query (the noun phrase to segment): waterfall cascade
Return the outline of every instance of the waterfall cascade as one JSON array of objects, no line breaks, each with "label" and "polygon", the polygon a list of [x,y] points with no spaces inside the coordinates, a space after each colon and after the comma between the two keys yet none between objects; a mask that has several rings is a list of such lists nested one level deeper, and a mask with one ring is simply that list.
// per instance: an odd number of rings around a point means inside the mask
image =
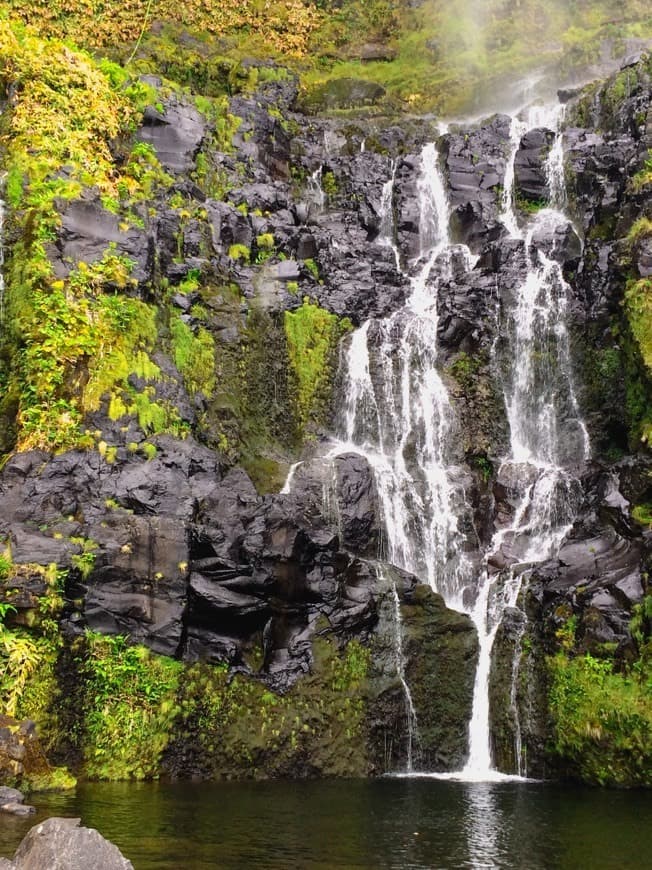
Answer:
[{"label": "waterfall cascade", "polygon": [[[500,779],[491,761],[489,683],[492,647],[505,611],[516,608],[527,568],[552,556],[569,530],[582,492],[577,474],[589,456],[588,436],[580,415],[573,385],[565,317],[569,291],[560,266],[539,239],[553,238],[555,229],[569,222],[564,213],[563,156],[559,110],[535,109],[524,119],[512,119],[510,154],[506,164],[501,219],[511,237],[523,243],[526,264],[520,288],[513,301],[498,305],[493,365],[501,380],[510,435],[509,453],[502,460],[497,475],[520,493],[511,519],[496,529],[478,572],[466,555],[471,546],[459,520],[468,509],[463,485],[459,483],[458,426],[454,409],[439,371],[437,294],[441,280],[452,278],[454,268],[469,272],[476,264],[467,246],[452,244],[449,234],[450,211],[435,143],[423,148],[418,186],[420,235],[418,256],[407,268],[412,290],[404,307],[386,319],[367,321],[353,334],[342,356],[342,399],[337,434],[326,460],[347,452],[362,453],[374,471],[386,541],[380,557],[422,579],[443,596],[448,607],[468,612],[478,629],[479,652],[469,733],[469,757],[463,771],[441,775],[473,780]],[[522,228],[515,209],[515,159],[523,134],[539,126],[554,130],[555,137],[545,166],[551,202]],[[398,591],[392,583],[396,620],[396,664],[404,694],[408,724],[408,773],[412,770],[418,722],[404,668]],[[383,188],[378,243],[391,247],[401,268],[392,209],[397,164],[393,161],[390,177]],[[519,774],[524,773],[516,697],[521,631],[513,658],[511,702],[515,712],[515,753]],[[331,513],[333,493],[325,490],[325,506]],[[295,465],[283,491],[288,492]]]}]

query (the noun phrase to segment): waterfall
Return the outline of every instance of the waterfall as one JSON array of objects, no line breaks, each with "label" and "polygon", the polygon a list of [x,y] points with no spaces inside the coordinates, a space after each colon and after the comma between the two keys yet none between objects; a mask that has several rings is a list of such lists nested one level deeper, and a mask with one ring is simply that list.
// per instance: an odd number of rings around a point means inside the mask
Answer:
[{"label": "waterfall", "polygon": [[298,461],[291,464],[289,468],[287,476],[283,486],[280,491],[280,494],[289,494],[291,491],[293,481],[296,473],[298,469],[303,463],[302,461]]},{"label": "waterfall", "polygon": [[391,248],[393,252],[397,270],[401,271],[400,256],[396,242],[396,231],[393,198],[398,161],[393,160],[391,166],[391,173],[390,177],[383,187],[382,192],[380,210],[379,234],[376,243]]},{"label": "waterfall", "polygon": [[[327,458],[351,451],[364,455],[374,472],[384,531],[384,550],[379,556],[425,580],[435,589],[461,606],[462,592],[470,575],[457,518],[465,498],[449,477],[451,437],[456,425],[450,399],[437,368],[437,289],[439,278],[450,270],[449,207],[440,171],[436,146],[430,143],[422,151],[418,190],[420,213],[419,252],[412,266],[411,292],[404,308],[387,319],[366,321],[351,337],[342,359],[343,397],[337,433],[338,437]],[[407,768],[411,773],[418,736],[418,722],[404,668],[401,616],[398,590],[392,581],[395,621],[396,670],[405,695],[408,727]],[[397,163],[393,164],[382,194],[378,244],[392,247],[400,269],[393,213],[393,193]],[[470,252],[459,247],[462,262],[471,265]]]},{"label": "waterfall", "polygon": [[[556,139],[547,160],[546,171],[552,206],[537,213],[524,238],[515,221],[512,207],[514,170],[506,176],[503,222],[514,238],[524,239],[527,271],[515,304],[506,314],[502,326],[507,337],[504,355],[509,367],[504,377],[504,396],[510,431],[510,451],[501,464],[497,477],[522,484],[523,490],[511,524],[496,532],[486,557],[473,617],[478,629],[480,652],[474,689],[473,712],[470,726],[469,759],[462,774],[471,779],[493,778],[498,774],[492,769],[490,743],[489,679],[492,647],[506,608],[515,608],[528,565],[552,557],[571,528],[581,495],[580,481],[575,475],[590,456],[588,433],[580,415],[574,389],[565,316],[569,290],[560,265],[535,246],[542,229],[550,235],[556,227],[569,221],[558,209],[563,206],[563,154],[558,113],[532,112],[526,126],[527,130],[546,122],[555,129]],[[516,680],[519,671],[516,657],[512,664],[511,701],[517,714]],[[520,773],[521,729],[518,719],[515,724],[515,753]],[[506,559],[512,567],[497,573],[491,566]],[[515,645],[515,658],[520,652],[520,638]],[[514,139],[520,127],[513,123]]]},{"label": "waterfall", "polygon": [[[449,209],[435,144],[428,144],[422,151],[418,191],[420,211],[419,253],[412,265],[411,293],[404,308],[385,320],[367,321],[351,338],[344,360],[343,406],[338,429],[339,441],[334,445],[331,456],[351,449],[364,455],[374,470],[386,539],[385,559],[422,578],[449,600],[459,602],[470,572],[463,554],[463,536],[458,527],[458,509],[465,499],[450,479],[452,433],[457,425],[448,394],[437,368],[437,293],[438,279],[450,265]],[[380,244],[389,244],[394,234],[382,216]],[[386,208],[391,206],[391,187],[386,185],[382,198]],[[393,185],[394,169],[389,184]]]},{"label": "waterfall", "polygon": [[[529,567],[554,555],[570,528],[582,493],[578,475],[591,450],[574,391],[566,319],[569,291],[561,267],[545,244],[568,219],[564,216],[563,151],[559,128],[561,111],[535,108],[525,120],[513,120],[502,201],[502,220],[511,237],[523,243],[525,267],[522,283],[511,302],[498,303],[497,336],[492,349],[494,368],[500,369],[510,437],[509,451],[500,464],[498,478],[517,495],[513,517],[495,531],[478,576],[465,553],[469,545],[458,521],[468,511],[463,488],[456,482],[455,465],[461,460],[456,416],[439,369],[437,296],[440,280],[452,278],[454,266],[469,271],[476,264],[466,245],[452,245],[449,234],[450,211],[435,143],[423,147],[417,190],[419,210],[419,246],[416,258],[405,268],[412,288],[404,307],[385,319],[369,319],[351,336],[341,354],[342,396],[334,441],[326,456],[324,508],[333,519],[337,513],[333,458],[349,451],[364,455],[374,473],[384,535],[382,559],[420,578],[443,596],[448,606],[469,613],[477,628],[479,651],[469,732],[469,758],[463,770],[438,776],[477,780],[502,778],[491,764],[489,686],[492,648],[506,610],[516,608]],[[552,127],[556,134],[545,168],[552,202],[521,228],[514,208],[515,160],[523,134],[539,126]],[[405,674],[399,593],[392,581],[395,625],[396,672],[404,693],[408,724],[408,773],[412,768],[419,725]],[[394,161],[381,198],[379,234],[375,243],[393,248],[399,270],[393,202],[397,165]],[[515,643],[510,701],[513,710],[517,765],[521,773],[522,744],[516,684],[525,619],[522,615],[523,631]],[[283,491],[289,491],[294,466]]]}]

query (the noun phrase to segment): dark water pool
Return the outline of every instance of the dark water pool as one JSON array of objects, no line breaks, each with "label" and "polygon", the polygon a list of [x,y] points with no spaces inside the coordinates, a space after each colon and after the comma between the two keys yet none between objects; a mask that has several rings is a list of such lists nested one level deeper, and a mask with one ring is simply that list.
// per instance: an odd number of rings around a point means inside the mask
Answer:
[{"label": "dark water pool", "polygon": [[[376,781],[247,783],[210,785],[166,784],[86,784],[70,796],[38,796],[39,819],[54,814],[80,816],[83,824],[96,828],[117,844],[138,870],[204,870],[208,868],[296,868],[316,870],[335,868],[420,868],[517,868],[521,870],[596,870],[652,869],[652,793],[605,791],[529,783],[470,783],[388,779]],[[10,857],[35,818],[26,819],[0,816],[0,855]]]}]

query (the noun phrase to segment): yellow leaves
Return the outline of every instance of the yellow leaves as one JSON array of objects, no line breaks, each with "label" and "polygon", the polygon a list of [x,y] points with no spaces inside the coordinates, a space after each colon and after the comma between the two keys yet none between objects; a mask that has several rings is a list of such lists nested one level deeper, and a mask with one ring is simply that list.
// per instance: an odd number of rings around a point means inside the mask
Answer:
[{"label": "yellow leaves", "polygon": [[[300,56],[308,52],[308,39],[320,24],[322,15],[309,0],[186,0],[182,5],[176,0],[151,0],[150,20],[173,22],[205,31],[219,37],[242,31],[259,38],[264,48]],[[30,0],[5,0],[9,11],[29,23],[34,23],[43,35],[60,37],[64,35],[89,48],[100,48],[137,41],[144,21],[145,5],[141,0],[124,0],[99,4],[82,0],[54,0],[45,6]],[[72,52],[71,66],[82,66],[79,56]]]}]

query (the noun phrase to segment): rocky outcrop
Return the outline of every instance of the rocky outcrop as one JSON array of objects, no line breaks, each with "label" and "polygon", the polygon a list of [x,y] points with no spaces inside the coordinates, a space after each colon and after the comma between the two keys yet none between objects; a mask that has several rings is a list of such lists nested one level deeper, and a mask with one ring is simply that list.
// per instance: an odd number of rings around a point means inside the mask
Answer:
[{"label": "rocky outcrop", "polygon": [[494,240],[504,234],[504,228],[498,219],[501,208],[500,195],[504,178],[510,138],[510,117],[497,114],[494,118],[473,128],[447,134],[442,139],[441,145],[444,167],[448,183],[451,209],[451,227],[454,238],[469,245],[475,251],[479,251],[486,242]]}]

